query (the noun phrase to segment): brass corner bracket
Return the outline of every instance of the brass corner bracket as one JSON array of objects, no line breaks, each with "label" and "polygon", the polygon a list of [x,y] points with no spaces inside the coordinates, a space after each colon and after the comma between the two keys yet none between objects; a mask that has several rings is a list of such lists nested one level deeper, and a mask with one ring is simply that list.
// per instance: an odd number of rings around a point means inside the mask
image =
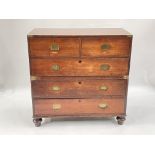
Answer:
[{"label": "brass corner bracket", "polygon": [[127,75],[123,76],[123,79],[129,79],[129,77],[130,76]]},{"label": "brass corner bracket", "polygon": [[131,38],[132,36],[133,35],[128,35],[126,36]]},{"label": "brass corner bracket", "polygon": [[39,78],[36,76],[30,76],[31,81],[37,80]]}]

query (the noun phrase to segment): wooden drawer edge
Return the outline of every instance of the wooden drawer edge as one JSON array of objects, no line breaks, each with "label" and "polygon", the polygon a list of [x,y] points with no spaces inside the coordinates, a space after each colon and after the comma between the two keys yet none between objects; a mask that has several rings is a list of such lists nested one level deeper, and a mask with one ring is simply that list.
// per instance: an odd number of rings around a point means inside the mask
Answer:
[{"label": "wooden drawer edge", "polygon": [[94,114],[96,113],[89,114],[85,113],[87,114],[80,114],[76,115],[78,114],[74,115],[33,115],[33,118],[40,118],[41,117],[48,118],[52,117],[50,118],[57,118],[57,117],[61,119],[62,118],[76,118],[74,119],[79,118],[102,118],[111,117],[122,116],[126,116],[126,113],[118,113],[104,114]]}]

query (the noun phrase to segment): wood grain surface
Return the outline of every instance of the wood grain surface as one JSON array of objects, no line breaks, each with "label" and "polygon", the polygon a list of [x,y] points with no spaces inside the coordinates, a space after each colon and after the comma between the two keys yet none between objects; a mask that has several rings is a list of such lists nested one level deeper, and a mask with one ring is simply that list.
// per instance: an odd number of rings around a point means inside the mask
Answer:
[{"label": "wood grain surface", "polygon": [[[39,28],[31,31],[27,36],[28,40],[29,57],[32,93],[33,111],[33,121],[37,127],[41,125],[42,117],[93,117],[116,116],[119,125],[125,120],[126,110],[127,95],[128,83],[128,78],[130,65],[130,61],[132,40],[132,35],[124,29],[116,28],[109,28],[71,29],[59,29]],[[54,45],[58,46],[58,50],[50,48]]]},{"label": "wood grain surface", "polygon": [[[29,53],[30,57],[79,57],[80,43],[80,42],[79,38],[55,38],[51,37],[49,38],[45,38],[39,37],[41,38],[29,38]],[[52,44],[57,44],[59,46],[59,50],[57,51],[52,51],[50,48]]]},{"label": "wood grain surface", "polygon": [[[82,39],[82,51],[81,53],[82,57],[128,57],[130,53],[130,46],[131,38],[129,37],[113,37],[107,36],[109,37],[86,37]],[[102,46],[105,45],[109,46],[109,49],[102,49]]]},{"label": "wood grain surface", "polygon": [[[35,99],[34,102],[34,116],[53,116],[60,115],[58,116],[65,115],[76,115],[93,114],[98,114],[102,115],[111,114],[123,114],[124,112],[124,99]],[[101,109],[99,106],[99,104],[107,104],[107,106],[105,109]],[[57,110],[55,110],[53,109],[53,105],[57,105],[61,106],[61,108]]]},{"label": "wood grain surface", "polygon": [[[31,71],[31,75],[38,76],[117,76],[128,75],[128,58],[108,58],[106,59],[83,59],[79,61],[78,59],[62,59],[64,60],[58,59],[31,59],[30,62]],[[109,70],[103,71],[105,70],[101,70],[101,65],[108,65],[110,66]],[[61,69],[56,71],[52,69],[53,64],[54,65],[59,65],[60,68]]]},{"label": "wood grain surface", "polygon": [[[51,81],[53,80],[40,80],[32,81],[32,94],[34,98],[94,98],[106,96],[108,95],[113,96],[123,96],[124,98],[126,88],[126,84],[127,84],[126,80],[98,80],[94,78],[93,80],[89,80],[85,79],[83,80],[76,78],[75,80],[74,77],[71,81],[61,80],[62,81],[57,80]],[[61,89],[59,90],[53,90],[52,91],[53,87],[58,87]]]}]

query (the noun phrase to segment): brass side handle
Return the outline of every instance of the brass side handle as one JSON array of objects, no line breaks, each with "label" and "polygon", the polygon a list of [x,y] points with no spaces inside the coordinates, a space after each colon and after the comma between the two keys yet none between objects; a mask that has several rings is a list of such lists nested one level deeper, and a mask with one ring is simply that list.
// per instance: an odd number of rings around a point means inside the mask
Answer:
[{"label": "brass side handle", "polygon": [[59,45],[55,43],[52,43],[50,47],[50,49],[52,52],[56,52],[57,53],[60,49]]},{"label": "brass side handle", "polygon": [[102,85],[101,87],[100,85],[100,90],[107,91],[108,90],[108,86],[104,85]]},{"label": "brass side handle", "polygon": [[102,64],[100,67],[101,70],[106,71],[110,69],[110,65],[106,64]]},{"label": "brass side handle", "polygon": [[107,103],[101,103],[97,106],[102,109],[106,109],[108,107]]},{"label": "brass side handle", "polygon": [[55,64],[51,66],[51,69],[55,71],[59,71],[60,70],[60,66],[56,64]]},{"label": "brass side handle", "polygon": [[52,104],[52,109],[55,110],[60,110],[61,108],[61,104]]},{"label": "brass side handle", "polygon": [[105,43],[101,45],[101,50],[104,51],[109,50],[111,48],[110,44]]},{"label": "brass side handle", "polygon": [[53,86],[48,88],[50,89],[48,90],[53,91],[60,91],[60,87],[58,86]]}]

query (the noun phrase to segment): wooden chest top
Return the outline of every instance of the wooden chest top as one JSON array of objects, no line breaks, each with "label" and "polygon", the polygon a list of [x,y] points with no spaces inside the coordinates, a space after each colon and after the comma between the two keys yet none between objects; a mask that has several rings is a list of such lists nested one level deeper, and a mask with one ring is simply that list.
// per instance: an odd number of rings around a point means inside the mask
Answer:
[{"label": "wooden chest top", "polygon": [[35,28],[37,29],[33,29],[28,35],[29,37],[36,36],[124,36],[129,35],[127,36],[132,36],[129,32],[121,28],[75,28],[71,29],[65,28],[61,29],[63,28],[58,29],[57,27],[57,29],[53,28]]}]

